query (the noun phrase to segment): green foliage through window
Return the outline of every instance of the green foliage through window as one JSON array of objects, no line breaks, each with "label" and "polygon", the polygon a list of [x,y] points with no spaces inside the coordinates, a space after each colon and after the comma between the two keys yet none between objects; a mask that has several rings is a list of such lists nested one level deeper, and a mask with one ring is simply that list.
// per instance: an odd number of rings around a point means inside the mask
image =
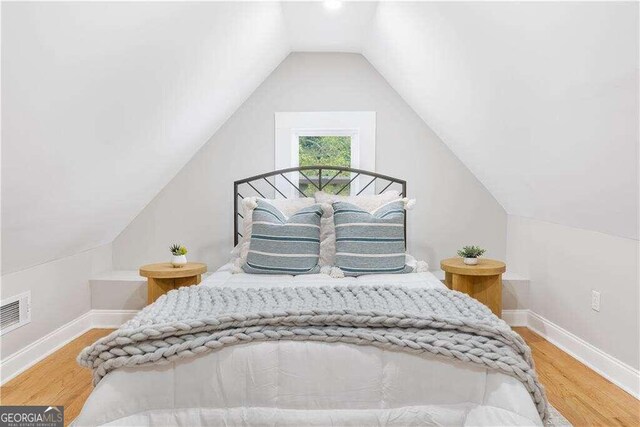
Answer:
[{"label": "green foliage through window", "polygon": [[321,165],[340,166],[349,167],[351,164],[351,136],[299,136],[299,166]]},{"label": "green foliage through window", "polygon": [[[351,136],[299,136],[299,166],[312,166],[316,165],[351,167]],[[335,193],[344,187],[350,178],[349,172],[343,172],[338,175],[324,190],[331,193]],[[300,180],[301,188],[305,194],[312,195],[315,188],[311,185],[301,175]],[[330,178],[335,175],[335,171],[328,171],[323,174],[323,178]],[[349,194],[350,186],[347,185],[340,194]],[[314,173],[306,174],[312,179],[318,176]]]}]

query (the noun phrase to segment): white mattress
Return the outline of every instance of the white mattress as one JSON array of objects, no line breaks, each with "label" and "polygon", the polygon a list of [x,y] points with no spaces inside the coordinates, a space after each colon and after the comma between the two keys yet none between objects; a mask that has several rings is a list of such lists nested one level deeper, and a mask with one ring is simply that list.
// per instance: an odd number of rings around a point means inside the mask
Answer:
[{"label": "white mattress", "polygon": [[[514,425],[542,425],[532,400],[523,385],[514,378],[479,367],[426,355],[422,356],[342,343],[274,341],[226,347],[219,351],[165,365],[122,369],[111,372],[100,382],[88,399],[74,425],[260,425],[319,425]],[[301,276],[231,274],[229,264],[204,280],[200,286],[266,287],[271,286],[320,286],[330,284],[394,284],[413,287],[445,287],[432,273],[365,276],[358,278],[334,279],[322,274]]]}]

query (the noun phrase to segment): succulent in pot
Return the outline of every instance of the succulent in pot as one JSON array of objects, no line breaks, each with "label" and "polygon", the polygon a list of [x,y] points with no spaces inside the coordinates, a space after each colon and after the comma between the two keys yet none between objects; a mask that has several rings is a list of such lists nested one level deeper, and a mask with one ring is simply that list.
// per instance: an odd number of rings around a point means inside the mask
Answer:
[{"label": "succulent in pot", "polygon": [[460,257],[464,258],[464,263],[468,265],[476,265],[478,262],[478,257],[482,256],[487,250],[481,248],[477,246],[466,246],[456,252]]},{"label": "succulent in pot", "polygon": [[187,251],[186,247],[179,244],[173,244],[170,248],[171,254],[172,252],[171,264],[176,268],[182,267],[188,263],[186,257]]}]

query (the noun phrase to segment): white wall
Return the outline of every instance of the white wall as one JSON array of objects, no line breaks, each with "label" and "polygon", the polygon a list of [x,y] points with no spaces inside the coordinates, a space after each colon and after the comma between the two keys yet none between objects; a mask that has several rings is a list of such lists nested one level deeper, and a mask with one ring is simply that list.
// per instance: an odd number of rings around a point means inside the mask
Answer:
[{"label": "white wall", "polygon": [[89,278],[95,273],[112,269],[112,259],[111,244],[100,247],[2,276],[0,295],[2,299],[30,290],[31,294],[31,323],[7,333],[0,338],[0,359],[4,359],[8,356],[83,314],[91,309],[91,300]]},{"label": "white wall", "polygon": [[[567,330],[612,356],[636,369],[640,368],[640,316],[639,312],[640,292],[638,261],[640,254],[639,241],[537,220],[508,215],[507,263],[514,271],[530,277],[529,298],[529,307],[532,311]],[[591,290],[598,290],[601,294],[601,307],[599,313],[591,309]]]},{"label": "white wall", "polygon": [[379,2],[363,54],[499,201],[508,213],[629,238],[638,239],[639,193],[639,77],[640,27],[638,2]]},{"label": "white wall", "polygon": [[279,2],[18,2],[2,4],[2,242],[2,274],[13,272],[111,242],[185,164],[290,51]]},{"label": "white wall", "polygon": [[168,260],[168,245],[174,241],[184,243],[190,250],[189,258],[206,262],[211,270],[227,262],[232,245],[233,180],[272,170],[274,166],[274,111],[375,111],[377,115],[376,166],[378,172],[407,179],[409,196],[418,200],[415,210],[410,212],[408,219],[408,250],[419,258],[427,260],[435,270],[441,258],[455,255],[455,250],[464,244],[478,244],[488,249],[488,257],[505,258],[506,214],[502,208],[481,184],[362,56],[357,54],[296,53],[289,56],[265,81],[219,130],[200,151],[121,234],[114,242],[114,264],[117,269],[135,269],[144,263]]}]

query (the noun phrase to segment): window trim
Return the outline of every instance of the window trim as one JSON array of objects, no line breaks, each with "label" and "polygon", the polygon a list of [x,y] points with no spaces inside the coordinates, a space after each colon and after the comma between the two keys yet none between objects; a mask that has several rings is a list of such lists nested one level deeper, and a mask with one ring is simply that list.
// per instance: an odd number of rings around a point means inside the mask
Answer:
[{"label": "window trim", "polygon": [[[299,136],[351,136],[351,168],[375,171],[375,153],[376,113],[369,111],[350,111],[348,112],[275,112],[275,136],[274,140],[275,164],[275,169],[281,169],[299,166]],[[276,179],[276,186],[290,192],[291,197],[298,197],[291,185],[285,185],[284,178]],[[350,189],[350,194],[356,194],[367,182],[361,182],[361,177],[357,177],[353,182]],[[287,177],[295,184],[299,184],[299,175],[291,172]],[[363,194],[367,194],[374,188],[367,188]]]}]

